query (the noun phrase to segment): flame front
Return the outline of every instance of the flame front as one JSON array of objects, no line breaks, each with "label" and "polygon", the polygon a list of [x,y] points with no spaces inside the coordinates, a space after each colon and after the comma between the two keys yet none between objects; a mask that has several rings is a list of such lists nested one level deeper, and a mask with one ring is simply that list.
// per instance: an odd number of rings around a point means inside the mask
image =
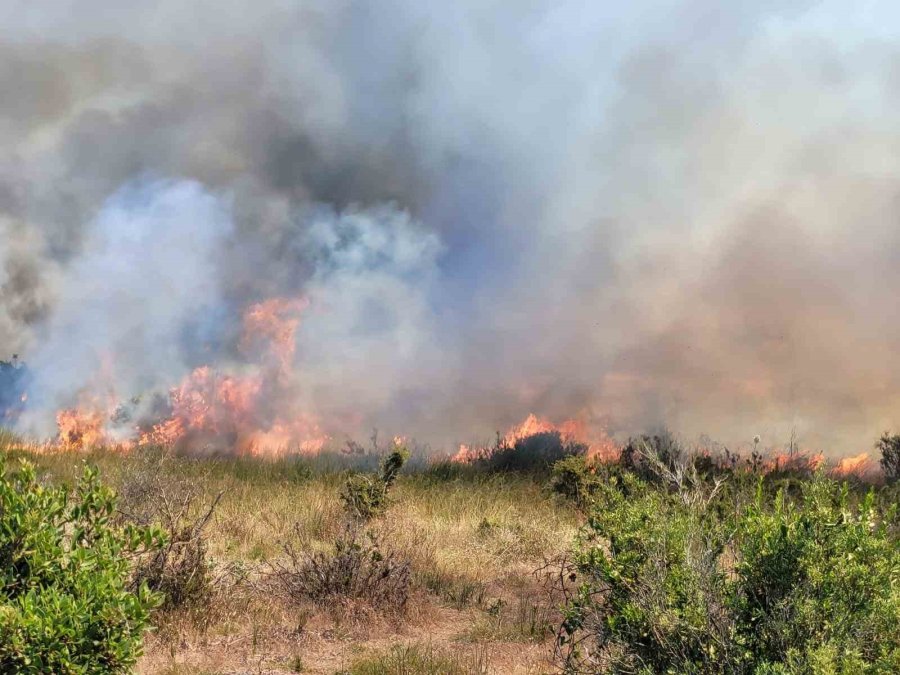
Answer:
[{"label": "flame front", "polygon": [[[305,299],[274,298],[248,307],[243,316],[240,348],[251,360],[247,363],[219,370],[208,365],[197,367],[178,385],[169,390],[164,412],[149,420],[139,420],[127,429],[126,445],[135,443],[200,447],[254,454],[274,455],[286,452],[314,453],[320,451],[328,439],[314,415],[294,408],[292,395],[296,379],[293,366],[296,334],[302,312],[308,304]],[[90,403],[57,413],[58,445],[67,449],[80,449],[109,442],[115,436],[108,431],[118,407],[114,404],[104,407]]]},{"label": "flame front", "polygon": [[[587,447],[586,457],[591,460],[604,461],[613,461],[618,458],[621,452],[620,446],[608,436],[605,429],[591,431],[588,424],[581,419],[571,418],[557,424],[530,413],[521,423],[510,428],[503,437],[502,441],[505,446],[513,446],[520,440],[542,433],[558,433],[562,442],[582,444]],[[454,462],[469,463],[486,457],[494,450],[489,447],[477,447],[461,444],[456,454],[450,460]]]},{"label": "flame front", "polygon": [[877,468],[867,452],[863,452],[858,455],[842,458],[836,466],[831,471],[832,475],[839,477],[847,477],[852,476],[861,477],[867,474],[874,473]]},{"label": "flame front", "polygon": [[66,449],[84,449],[106,443],[106,435],[104,431],[106,417],[101,412],[94,410],[66,409],[58,412],[56,418],[58,429],[58,444]]}]

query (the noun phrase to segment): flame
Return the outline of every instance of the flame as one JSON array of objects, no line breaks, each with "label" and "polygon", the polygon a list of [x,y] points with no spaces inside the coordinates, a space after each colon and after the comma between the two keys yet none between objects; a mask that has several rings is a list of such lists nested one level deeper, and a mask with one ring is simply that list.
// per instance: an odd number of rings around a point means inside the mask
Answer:
[{"label": "flame", "polygon": [[769,473],[777,471],[792,471],[813,473],[824,464],[825,459],[823,454],[804,450],[792,454],[783,452],[778,452],[766,457],[762,464],[762,469],[764,473]]},{"label": "flame", "polygon": [[[587,446],[586,456],[589,460],[602,461],[612,461],[619,457],[621,449],[607,434],[604,428],[592,432],[587,423],[582,419],[570,418],[558,424],[530,413],[521,423],[510,428],[503,437],[503,445],[512,446],[521,440],[537,434],[557,432],[565,443],[578,443]],[[457,453],[450,458],[452,462],[471,463],[488,457],[495,449],[490,447],[476,447],[460,444]]]},{"label": "flame", "polygon": [[272,456],[294,451],[304,454],[318,453],[329,439],[313,416],[297,414],[285,419],[269,413],[265,393],[266,382],[263,374],[255,373],[241,376],[215,373],[210,367],[204,366],[194,370],[179,387],[173,388],[169,395],[171,416],[155,425],[140,438],[143,443],[174,445],[190,442],[224,444],[241,453]]},{"label": "flame", "polygon": [[104,444],[106,440],[106,435],[104,431],[105,416],[97,410],[64,409],[58,412],[56,418],[59,433],[58,442],[64,449],[85,449],[99,445]]},{"label": "flame", "polygon": [[843,458],[831,471],[832,475],[837,477],[862,476],[868,473],[874,472],[876,468],[868,453],[864,452],[857,455]]},{"label": "flame", "polygon": [[292,369],[295,346],[295,334],[300,322],[300,315],[309,304],[306,298],[273,298],[253,305],[244,313],[241,347],[245,352],[252,352],[261,346],[268,357],[272,359],[277,366],[280,375],[287,376]]},{"label": "flame", "polygon": [[[296,334],[302,312],[308,305],[306,298],[274,298],[249,306],[243,315],[239,348],[249,358],[245,364],[219,371],[208,365],[197,367],[169,391],[164,413],[116,432],[130,434],[123,447],[137,443],[169,445],[199,445],[257,455],[275,455],[290,451],[309,454],[319,452],[329,439],[311,413],[296,409],[293,366]],[[58,436],[57,445],[66,449],[79,449],[107,443],[116,436],[110,425],[118,406],[110,388],[94,384],[93,390],[107,390],[105,406],[92,399],[75,408],[60,411],[57,416]],[[98,382],[112,382],[113,365],[111,359],[104,357]]]}]

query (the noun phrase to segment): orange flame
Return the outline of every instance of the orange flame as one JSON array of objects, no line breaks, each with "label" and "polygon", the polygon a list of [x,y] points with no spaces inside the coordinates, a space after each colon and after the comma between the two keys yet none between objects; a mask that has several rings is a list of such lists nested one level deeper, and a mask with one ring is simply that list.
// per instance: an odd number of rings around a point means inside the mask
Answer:
[{"label": "orange flame", "polygon": [[[565,420],[558,425],[530,413],[521,423],[509,429],[503,437],[503,445],[512,446],[521,440],[537,434],[557,432],[565,443],[579,443],[588,447],[586,457],[591,460],[600,461],[613,461],[620,455],[621,449],[606,433],[602,428],[592,433],[588,426],[583,420],[574,418]],[[488,457],[494,450],[489,447],[474,447],[461,444],[456,454],[451,457],[452,462],[469,463]]]},{"label": "orange flame", "polygon": [[764,473],[768,473],[780,471],[793,471],[814,473],[825,461],[823,453],[816,453],[808,451],[800,451],[792,454],[783,452],[778,452],[770,456],[766,457],[762,464],[762,469]]},{"label": "orange flame", "polygon": [[[290,409],[293,399],[289,386],[292,380],[296,330],[299,325],[299,316],[309,303],[303,298],[288,299],[274,298],[249,307],[243,316],[240,348],[252,358],[240,373],[218,372],[207,366],[198,367],[168,392],[168,412],[164,419],[141,423],[137,438],[140,443],[170,445],[199,444],[246,453],[271,455],[291,451],[314,453],[320,451],[329,438],[321,429],[317,420],[311,414]],[[103,406],[87,405],[74,409],[60,411],[57,417],[59,432],[58,445],[69,450],[108,443],[111,436],[107,431],[107,425],[116,407],[113,401],[104,415]],[[103,371],[111,371],[111,362],[105,360]]]},{"label": "orange flame", "polygon": [[839,477],[848,477],[853,476],[860,477],[866,474],[873,473],[877,468],[867,452],[863,452],[857,455],[843,458],[831,471],[832,475]]},{"label": "orange flame", "polygon": [[95,410],[64,409],[58,412],[56,418],[59,434],[59,444],[66,449],[85,449],[103,444],[107,439],[104,431],[105,415]]},{"label": "orange flame", "polygon": [[241,348],[246,352],[252,352],[262,346],[268,357],[273,359],[279,370],[279,375],[286,376],[291,372],[295,348],[295,336],[300,320],[299,315],[308,307],[308,300],[304,298],[287,299],[283,298],[274,298],[252,305],[243,315],[243,331],[241,339]]}]

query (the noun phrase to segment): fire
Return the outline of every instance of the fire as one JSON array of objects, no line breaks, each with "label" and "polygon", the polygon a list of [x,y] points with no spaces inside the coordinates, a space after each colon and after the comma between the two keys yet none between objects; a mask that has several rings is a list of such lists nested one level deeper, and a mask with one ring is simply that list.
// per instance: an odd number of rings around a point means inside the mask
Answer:
[{"label": "fire", "polygon": [[[565,443],[578,443],[587,446],[586,458],[601,461],[613,461],[619,456],[621,449],[606,433],[604,428],[592,433],[588,426],[583,420],[572,418],[557,424],[530,413],[521,423],[510,428],[503,437],[503,445],[512,446],[521,440],[537,434],[557,432]],[[456,454],[450,460],[454,462],[468,463],[485,458],[494,450],[489,447],[473,447],[461,444]]]},{"label": "fire", "polygon": [[[219,371],[208,365],[197,367],[169,391],[161,413],[158,409],[151,419],[138,419],[123,430],[120,423],[116,434],[111,433],[111,425],[118,407],[112,396],[108,406],[89,404],[60,411],[57,416],[59,446],[68,449],[78,449],[107,443],[117,435],[129,434],[125,444],[195,445],[258,455],[274,455],[286,452],[315,453],[320,451],[329,439],[314,416],[296,408],[294,362],[295,338],[301,314],[308,304],[305,298],[275,298],[249,306],[243,315],[239,347],[247,357],[246,363]],[[112,382],[113,367],[110,359],[104,359],[102,380]]]},{"label": "fire", "polygon": [[169,401],[172,412],[169,418],[158,423],[140,439],[147,443],[176,444],[187,435],[223,436],[236,434],[239,429],[253,423],[253,414],[262,384],[260,378],[251,376],[241,378],[233,376],[216,374],[208,365],[196,369],[178,386],[169,391]]},{"label": "fire", "polygon": [[65,409],[58,412],[56,418],[59,434],[59,444],[66,449],[85,449],[102,444],[107,440],[104,430],[105,416],[96,410]]},{"label": "fire", "polygon": [[241,348],[246,352],[252,352],[262,346],[267,355],[277,364],[280,376],[291,373],[295,347],[295,334],[300,322],[300,315],[308,305],[308,300],[304,298],[287,299],[283,298],[274,298],[252,305],[243,315],[243,330],[241,340]]},{"label": "fire", "polygon": [[843,458],[831,471],[832,475],[841,477],[856,476],[858,477],[875,471],[875,465],[868,453],[864,452],[857,455]]},{"label": "fire", "polygon": [[788,471],[815,472],[818,468],[824,464],[825,460],[823,453],[816,453],[808,451],[801,451],[793,453],[778,452],[766,458],[762,464],[763,472],[768,473],[778,471]]}]

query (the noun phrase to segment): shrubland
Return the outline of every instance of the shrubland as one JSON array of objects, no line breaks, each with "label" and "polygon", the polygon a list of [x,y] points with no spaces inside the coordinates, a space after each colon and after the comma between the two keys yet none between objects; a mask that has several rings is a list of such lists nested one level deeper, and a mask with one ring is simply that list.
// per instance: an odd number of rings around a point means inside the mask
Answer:
[{"label": "shrubland", "polygon": [[830,475],[801,456],[771,465],[762,458],[688,451],[667,433],[633,438],[619,462],[593,461],[586,448],[552,433],[486,447],[470,463],[440,462],[405,448],[277,459],[182,457],[165,448],[138,448],[125,455],[103,448],[80,454],[37,451],[4,436],[3,512],[5,551],[30,551],[41,560],[8,567],[25,580],[7,582],[0,622],[0,662],[21,672],[124,672],[134,666],[146,673],[254,672],[745,673],[757,674],[886,673],[900,669],[900,550],[898,546],[897,483],[891,476],[893,436],[878,441],[886,459],[883,481]]}]

